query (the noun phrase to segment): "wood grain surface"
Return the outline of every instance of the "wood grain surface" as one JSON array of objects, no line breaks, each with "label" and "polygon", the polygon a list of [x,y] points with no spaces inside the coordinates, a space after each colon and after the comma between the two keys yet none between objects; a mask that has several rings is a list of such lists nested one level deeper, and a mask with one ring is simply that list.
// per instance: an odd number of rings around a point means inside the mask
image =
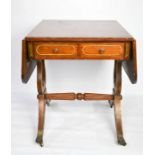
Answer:
[{"label": "wood grain surface", "polygon": [[65,20],[42,20],[27,36],[27,38],[71,38],[115,38],[132,38],[132,37],[117,21],[109,20]]}]

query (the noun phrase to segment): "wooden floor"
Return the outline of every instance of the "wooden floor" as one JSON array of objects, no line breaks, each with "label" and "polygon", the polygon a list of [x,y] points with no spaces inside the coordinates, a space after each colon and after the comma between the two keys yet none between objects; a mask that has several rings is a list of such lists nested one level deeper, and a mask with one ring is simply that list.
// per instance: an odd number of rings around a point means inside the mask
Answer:
[{"label": "wooden floor", "polygon": [[44,154],[49,155],[102,155],[118,155],[141,155],[142,153],[142,96],[128,96],[123,98],[122,112],[123,116],[124,136],[127,142],[127,146],[124,147],[117,144],[117,141],[115,131],[114,116],[113,109],[111,109],[106,101],[97,101],[99,102],[91,101],[55,101],[51,103],[51,106],[46,108],[45,132],[44,137],[44,147],[42,148],[38,145],[35,142],[37,131],[37,116],[38,106],[36,97],[35,93],[33,94],[28,94],[23,93],[19,94],[13,94],[12,97],[12,155],[40,155]]}]

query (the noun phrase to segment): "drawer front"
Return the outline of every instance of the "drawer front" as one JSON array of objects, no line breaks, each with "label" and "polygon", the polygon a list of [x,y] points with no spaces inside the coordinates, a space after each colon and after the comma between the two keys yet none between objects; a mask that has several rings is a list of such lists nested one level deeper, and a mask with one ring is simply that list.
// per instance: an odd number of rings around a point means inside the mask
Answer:
[{"label": "drawer front", "polygon": [[89,43],[84,43],[86,44],[81,44],[81,48],[80,46],[81,52],[81,58],[98,59],[117,59],[119,60],[124,59],[124,43],[96,43],[98,44],[92,43],[93,44]]},{"label": "drawer front", "polygon": [[61,43],[63,44],[53,43],[43,43],[39,44],[35,44],[35,58],[38,59],[57,59],[62,58],[60,59],[67,58],[65,59],[70,58],[76,58],[77,54],[77,45],[75,44],[67,44]]}]

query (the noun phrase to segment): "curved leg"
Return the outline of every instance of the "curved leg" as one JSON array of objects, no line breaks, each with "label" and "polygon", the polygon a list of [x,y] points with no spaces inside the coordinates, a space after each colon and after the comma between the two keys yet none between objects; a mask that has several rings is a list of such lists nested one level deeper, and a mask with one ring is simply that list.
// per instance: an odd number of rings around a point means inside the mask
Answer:
[{"label": "curved leg", "polygon": [[40,143],[40,146],[43,146],[43,137],[44,125],[45,109],[46,102],[43,95],[44,95],[44,94],[46,90],[45,84],[46,85],[45,65],[43,60],[39,61],[37,63],[37,82],[38,94],[42,97],[38,97],[39,107],[38,122],[38,131],[36,141],[39,145]]},{"label": "curved leg", "polygon": [[114,106],[115,120],[116,128],[117,136],[118,144],[125,146],[126,144],[126,143],[123,136],[122,122],[121,115],[121,105],[120,96],[115,96],[114,102]]},{"label": "curved leg", "polygon": [[[112,90],[113,96],[114,94],[115,89],[114,91],[115,86],[116,74],[116,62],[114,62],[114,67],[113,74],[113,78],[114,88]],[[114,106],[114,100],[110,100],[108,101],[111,108]]]},{"label": "curved leg", "polygon": [[44,124],[45,110],[45,103],[44,99],[39,99],[39,111],[38,126],[38,131],[36,141],[39,145],[40,143],[41,148],[43,145],[43,134]]},{"label": "curved leg", "polygon": [[115,85],[114,90],[114,107],[115,121],[117,136],[118,144],[125,146],[126,144],[126,143],[123,136],[122,120],[121,115],[121,97],[120,92],[121,94],[122,76],[121,78],[122,70],[122,62],[120,61],[115,61],[115,69],[114,84]]}]

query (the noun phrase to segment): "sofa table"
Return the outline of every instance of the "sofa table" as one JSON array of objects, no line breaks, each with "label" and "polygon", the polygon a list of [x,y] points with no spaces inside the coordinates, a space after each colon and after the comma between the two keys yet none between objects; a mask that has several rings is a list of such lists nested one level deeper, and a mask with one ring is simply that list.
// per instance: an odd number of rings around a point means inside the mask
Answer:
[{"label": "sofa table", "polygon": [[[45,110],[45,106],[48,105],[50,100],[105,100],[109,101],[110,106],[113,107],[114,105],[115,123],[118,143],[122,145],[126,145],[123,135],[121,112],[121,103],[122,95],[121,97],[122,77],[122,67],[123,67],[130,80],[132,84],[136,83],[137,79],[136,47],[136,42],[134,38],[116,21],[96,21],[98,20],[90,21],[75,20],[70,21],[64,20],[44,20],[36,27],[23,39],[22,44],[22,82],[27,83],[32,73],[37,65],[37,83],[39,107],[38,124],[38,131],[36,141],[41,146],[43,146],[43,134],[44,124]],[[114,60],[114,72],[113,79],[114,85],[112,94],[80,93],[47,93],[46,88],[46,83],[45,60],[52,60]]]}]

